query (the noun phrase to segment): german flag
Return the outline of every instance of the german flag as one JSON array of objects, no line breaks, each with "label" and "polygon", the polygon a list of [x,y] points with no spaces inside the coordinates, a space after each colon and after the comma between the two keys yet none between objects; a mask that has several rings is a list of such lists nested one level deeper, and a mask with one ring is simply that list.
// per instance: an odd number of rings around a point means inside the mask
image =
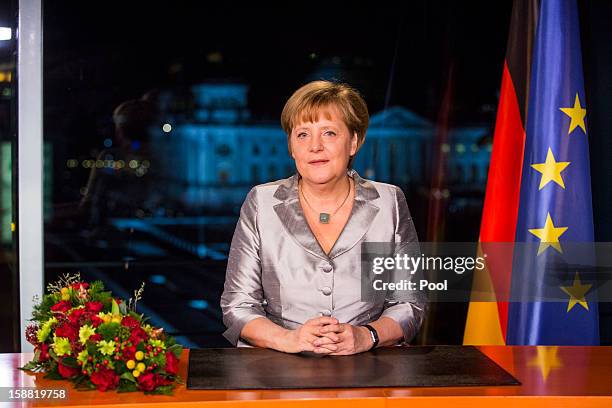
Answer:
[{"label": "german flag", "polygon": [[[519,207],[528,106],[531,70],[531,58],[540,4],[538,0],[515,0],[513,6],[506,54],[503,69],[500,98],[498,108],[480,234],[480,243],[514,242],[515,238]],[[512,270],[512,250],[490,258],[486,269],[475,274],[473,288],[481,293],[494,294],[500,301],[472,301],[469,306],[464,335],[464,344],[505,344]]]}]

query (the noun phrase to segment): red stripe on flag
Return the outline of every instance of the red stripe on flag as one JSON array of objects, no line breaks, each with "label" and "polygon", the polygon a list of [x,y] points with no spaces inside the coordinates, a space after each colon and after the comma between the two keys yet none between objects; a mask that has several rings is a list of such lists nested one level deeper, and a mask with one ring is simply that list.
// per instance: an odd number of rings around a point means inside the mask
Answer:
[{"label": "red stripe on flag", "polygon": [[[494,242],[514,242],[519,205],[521,178],[525,138],[525,132],[515,89],[508,66],[505,60],[502,78],[500,101],[498,107],[493,144],[480,232],[480,239],[481,243]],[[501,256],[492,257],[488,267],[497,298],[503,300],[498,303],[500,324],[505,339],[506,334],[508,315],[508,302],[510,289],[512,266],[512,252],[508,251]]]}]

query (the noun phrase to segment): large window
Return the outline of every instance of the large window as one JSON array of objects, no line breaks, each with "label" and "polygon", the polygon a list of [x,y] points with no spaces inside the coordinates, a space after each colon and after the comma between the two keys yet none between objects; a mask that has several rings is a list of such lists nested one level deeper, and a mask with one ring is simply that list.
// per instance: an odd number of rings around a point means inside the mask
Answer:
[{"label": "large window", "polygon": [[[404,7],[375,5],[327,6],[324,10],[266,6],[232,7],[203,2],[88,1],[44,3],[45,276],[47,281],[61,273],[79,271],[88,279],[102,279],[116,294],[128,296],[143,280],[146,284],[142,310],[188,345],[205,347],[229,345],[220,335],[224,330],[219,306],[229,245],[242,201],[252,185],[287,176],[295,170],[279,120],[284,102],[300,84],[319,78],[346,81],[363,93],[371,112],[371,122],[365,145],[353,164],[361,176],[400,185],[407,194],[421,240],[426,240],[426,224],[434,147],[443,97],[450,91],[454,99],[450,133],[459,132],[468,144],[489,144],[506,39],[511,2],[449,5],[444,2],[412,2]],[[449,181],[449,200],[468,223],[450,234],[456,240],[476,240],[485,182]],[[448,159],[467,174],[474,164],[486,169],[489,156],[485,148],[477,163],[452,162],[455,152],[452,148]],[[461,330],[446,327],[441,342],[458,342]],[[455,313],[458,327],[463,324],[460,307]],[[463,194],[479,197],[476,201],[461,200]],[[468,122],[472,131],[460,133]]]},{"label": "large window", "polygon": [[16,52],[17,48],[15,36],[17,23],[17,13],[16,2],[10,1],[0,2],[0,297],[4,306],[0,309],[0,330],[3,334],[0,338],[0,352],[10,352],[18,350],[20,339],[19,320],[15,317],[19,315],[18,279],[15,226],[16,210],[16,159],[17,113],[16,85],[17,81],[16,68]]}]

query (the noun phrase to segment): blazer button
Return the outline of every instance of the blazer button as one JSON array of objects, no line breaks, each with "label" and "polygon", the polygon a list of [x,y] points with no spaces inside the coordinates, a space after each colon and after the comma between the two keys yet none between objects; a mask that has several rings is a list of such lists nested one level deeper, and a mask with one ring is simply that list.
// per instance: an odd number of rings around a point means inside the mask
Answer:
[{"label": "blazer button", "polygon": [[331,265],[326,265],[322,267],[322,270],[327,273],[331,272],[333,269]]},{"label": "blazer button", "polygon": [[323,294],[327,296],[331,294],[332,292],[331,288],[327,286],[326,286],[321,289],[321,290]]},{"label": "blazer button", "polygon": [[320,315],[323,316],[331,316],[331,311],[329,310],[324,310],[320,312]]},{"label": "blazer button", "polygon": [[261,303],[262,306],[267,306],[268,304],[268,303],[267,299],[263,299]]}]

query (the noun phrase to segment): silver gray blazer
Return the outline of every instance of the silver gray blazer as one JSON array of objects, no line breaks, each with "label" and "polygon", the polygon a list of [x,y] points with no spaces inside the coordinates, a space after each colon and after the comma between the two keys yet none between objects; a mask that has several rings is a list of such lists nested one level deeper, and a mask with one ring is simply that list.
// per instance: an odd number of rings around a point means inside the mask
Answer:
[{"label": "silver gray blazer", "polygon": [[355,200],[348,222],[328,255],[323,251],[307,223],[298,198],[298,175],[254,187],[246,196],[232,240],[221,303],[224,323],[228,329],[223,334],[233,345],[248,346],[240,337],[241,329],[251,320],[264,316],[286,329],[295,329],[310,318],[326,315],[334,316],[342,323],[361,325],[369,323],[383,316],[391,318],[400,324],[404,334],[403,342],[407,343],[414,337],[424,318],[426,307],[426,295],[420,292],[413,292],[410,298],[388,291],[365,303],[361,298],[361,242],[390,242],[400,248],[405,244],[419,242],[404,194],[399,187],[360,178],[356,171],[349,169],[348,174],[355,180]]}]

